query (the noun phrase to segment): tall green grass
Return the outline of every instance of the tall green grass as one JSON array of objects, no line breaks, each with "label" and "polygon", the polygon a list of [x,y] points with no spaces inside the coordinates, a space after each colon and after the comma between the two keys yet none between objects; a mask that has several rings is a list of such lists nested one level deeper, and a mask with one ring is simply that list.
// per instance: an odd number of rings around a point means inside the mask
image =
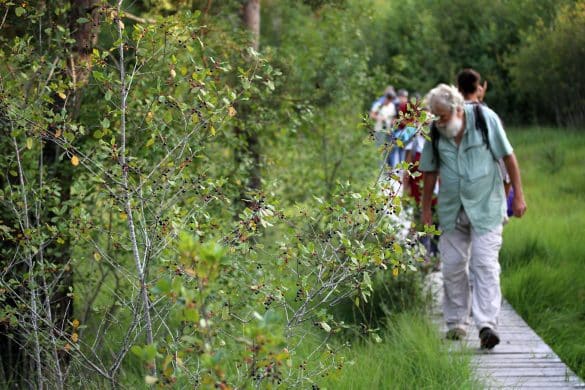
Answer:
[{"label": "tall green grass", "polygon": [[435,325],[431,323],[426,315],[412,312],[405,312],[392,317],[382,335],[383,342],[377,343],[370,341],[355,346],[348,353],[349,362],[338,375],[328,379],[323,387],[330,389],[464,389],[481,388],[473,378],[469,355],[462,353],[451,353],[447,351],[448,345],[441,338]]},{"label": "tall green grass", "polygon": [[556,129],[525,129],[508,132],[521,167],[528,212],[523,219],[514,219],[505,227],[503,248],[501,254],[503,291],[507,299],[532,327],[578,375],[585,379],[585,132],[571,131]]}]

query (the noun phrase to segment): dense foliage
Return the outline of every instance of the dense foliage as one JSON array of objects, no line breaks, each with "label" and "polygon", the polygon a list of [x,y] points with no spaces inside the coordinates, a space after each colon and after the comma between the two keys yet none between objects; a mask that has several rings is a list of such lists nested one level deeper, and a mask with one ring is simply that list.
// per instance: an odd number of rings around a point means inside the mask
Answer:
[{"label": "dense foliage", "polygon": [[[543,69],[552,58],[564,67],[579,63],[581,51],[558,49],[558,57],[535,58],[543,29],[552,28],[560,49],[582,22],[582,3],[523,0],[523,7],[539,7],[541,21],[522,12],[522,7],[503,1],[479,7],[467,2],[402,2],[334,0],[264,0],[259,51],[242,22],[242,0],[216,2],[204,0],[115,2],[83,0],[13,2],[0,0],[0,212],[0,345],[2,385],[60,388],[85,385],[138,386],[145,383],[165,386],[244,387],[282,385],[289,387],[315,385],[330,371],[344,366],[333,336],[355,325],[354,333],[377,334],[362,317],[351,323],[331,309],[343,301],[362,314],[377,285],[400,287],[402,274],[415,270],[422,259],[418,232],[405,233],[397,218],[404,204],[391,188],[379,188],[379,151],[372,145],[366,113],[371,101],[388,82],[422,92],[438,81],[451,81],[460,66],[473,65],[491,82],[488,99],[515,118],[559,119],[538,100],[551,86],[522,90],[523,68],[531,68],[536,60]],[[583,120],[569,104],[559,113],[571,123]],[[473,6],[486,18],[481,28],[474,28],[479,20],[465,8]],[[523,52],[512,49],[524,41],[530,43]],[[503,87],[518,79],[515,91]],[[569,18],[574,27],[561,28]],[[383,302],[386,314],[394,309]]]},{"label": "dense foliage", "polygon": [[585,62],[582,40],[584,26],[583,9],[585,3],[581,0],[527,0],[511,1],[501,0],[476,2],[465,0],[407,0],[398,2],[375,1],[376,11],[372,12],[372,23],[366,30],[366,36],[374,49],[371,64],[384,70],[395,84],[424,93],[441,81],[455,83],[455,75],[462,67],[471,67],[479,71],[489,84],[486,100],[502,117],[506,123],[550,123],[574,126],[583,125],[583,76],[577,65]]},{"label": "dense foliage", "polygon": [[[184,8],[165,10],[173,16],[146,15],[144,20],[124,14],[121,2],[116,5],[97,4],[91,14],[71,20],[72,3],[51,7],[5,4],[8,16],[2,50],[2,173],[2,372],[3,384],[60,388],[92,382],[96,387],[158,383],[163,386],[192,385],[231,387],[275,384],[302,385],[344,363],[325,340],[306,353],[300,347],[308,337],[327,337],[349,326],[331,316],[330,306],[349,298],[357,307],[369,299],[374,273],[385,272],[387,280],[414,269],[421,259],[417,236],[401,237],[396,233],[401,228],[387,216],[400,212],[401,203],[378,189],[375,151],[367,144],[368,132],[360,128],[360,107],[351,103],[366,84],[365,58],[355,55],[336,65],[336,51],[328,53],[329,89],[341,84],[336,76],[365,74],[346,86],[343,98],[303,95],[293,73],[285,75],[248,45],[246,30],[230,31],[231,22],[203,26],[198,20],[206,16]],[[352,160],[344,161],[351,147],[355,153],[369,153],[373,168],[357,189],[347,180]],[[261,187],[249,185],[255,163],[264,166]],[[333,10],[329,25],[335,29],[345,15]],[[81,26],[92,25],[87,39],[79,49]],[[316,54],[323,43],[301,34],[300,39],[313,45]],[[296,143],[301,150],[297,157],[281,154]],[[319,103],[328,114],[324,117],[312,114]],[[310,18],[311,7],[292,10]],[[257,139],[254,154],[249,151],[251,139]],[[298,172],[283,169],[298,164]],[[312,160],[325,152],[325,160]],[[312,64],[288,66],[315,68]]]}]

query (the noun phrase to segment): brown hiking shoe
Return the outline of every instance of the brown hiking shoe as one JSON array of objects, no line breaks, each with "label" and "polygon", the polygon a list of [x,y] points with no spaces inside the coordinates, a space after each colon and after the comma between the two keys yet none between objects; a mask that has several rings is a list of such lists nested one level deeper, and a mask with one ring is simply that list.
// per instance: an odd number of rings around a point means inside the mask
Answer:
[{"label": "brown hiking shoe", "polygon": [[460,328],[453,328],[449,330],[448,330],[446,334],[446,339],[450,340],[454,340],[456,341],[464,339],[466,335],[467,334],[465,330]]},{"label": "brown hiking shoe", "polygon": [[488,327],[485,327],[480,330],[479,334],[480,340],[480,345],[482,349],[489,349],[487,350],[493,349],[496,345],[500,343],[500,339],[496,332],[492,329]]}]

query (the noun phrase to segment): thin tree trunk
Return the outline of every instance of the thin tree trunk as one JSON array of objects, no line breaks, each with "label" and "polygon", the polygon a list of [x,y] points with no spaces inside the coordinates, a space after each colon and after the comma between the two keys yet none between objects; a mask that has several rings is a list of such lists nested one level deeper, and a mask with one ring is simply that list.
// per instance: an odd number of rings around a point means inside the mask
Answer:
[{"label": "thin tree trunk", "polygon": [[[73,286],[72,270],[52,274],[61,275],[58,280],[46,280],[45,264],[51,263],[63,269],[68,266],[71,254],[70,241],[66,237],[62,245],[52,244],[47,247],[42,245],[36,255],[27,256],[25,263],[29,277],[26,288],[29,295],[30,325],[33,344],[32,348],[21,348],[27,341],[27,334],[0,324],[0,378],[3,383],[27,384],[32,388],[63,388],[69,355],[59,349],[59,336],[64,333],[73,312],[73,300],[68,294]],[[66,109],[68,115],[67,120],[75,120],[79,113],[83,88],[88,82],[91,69],[91,55],[96,42],[99,25],[99,15],[98,0],[70,0],[70,10],[66,20],[54,20],[55,16],[43,1],[37,2],[36,9],[44,12],[31,33],[38,34],[35,48],[39,55],[57,55],[45,84],[55,76],[53,71],[60,57],[67,59],[68,69],[60,75],[70,79],[72,87],[65,93],[67,98],[63,99],[55,94],[50,110],[57,113]],[[43,194],[44,182],[58,183],[61,203],[68,201],[71,195],[72,177],[71,165],[59,159],[60,149],[54,142],[46,142],[42,147],[39,164],[39,185],[38,194]],[[45,28],[63,24],[68,23],[74,43],[71,52],[48,53],[49,42],[44,35]],[[26,224],[32,227],[29,219],[34,210],[36,227],[40,227],[56,215],[43,208],[43,198],[35,198],[35,206],[24,201]],[[9,295],[6,300],[6,305],[17,304]],[[20,183],[24,198],[30,189],[23,187]],[[25,177],[24,167],[19,166],[21,178]],[[45,340],[40,337],[46,330],[50,333]],[[55,135],[58,128],[48,128]],[[18,161],[18,145],[14,145]],[[7,247],[11,243],[2,243],[1,247]],[[1,18],[4,24],[5,14]],[[39,89],[43,88],[40,82]]]},{"label": "thin tree trunk", "polygon": [[[75,40],[75,44],[69,60],[69,68],[70,78],[73,82],[73,88],[68,109],[74,119],[78,115],[83,93],[83,88],[87,85],[92,66],[91,56],[97,41],[99,29],[99,11],[98,0],[70,0],[72,9],[69,18],[69,26]],[[85,19],[89,22],[79,23],[80,19]]]},{"label": "thin tree trunk", "polygon": [[[249,190],[256,191],[260,189],[261,185],[261,160],[260,141],[256,131],[244,128],[238,126],[235,130],[236,136],[242,138],[244,142],[242,149],[236,151],[236,164],[240,164],[244,161],[250,165],[247,168],[247,189],[245,187],[240,195],[240,202],[246,197],[245,192]],[[249,0],[243,5],[242,20],[246,28],[251,32],[252,36],[251,47],[258,52],[259,47],[260,29],[260,0]],[[240,112],[243,124],[247,122],[247,111],[243,106]]]},{"label": "thin tree trunk", "polygon": [[[92,65],[91,54],[96,44],[99,27],[99,13],[98,0],[70,0],[71,10],[68,16],[68,22],[72,37],[75,41],[67,60],[68,67],[67,72],[68,79],[72,82],[72,88],[66,92],[66,100],[55,95],[53,107],[53,112],[59,112],[66,108],[69,121],[75,121],[79,115],[84,88],[88,83]],[[61,203],[65,203],[70,199],[74,173],[70,163],[59,159],[59,154],[62,152],[57,144],[52,142],[47,142],[44,146],[42,162],[46,168],[49,182],[53,178],[59,183]],[[73,314],[73,300],[69,294],[70,290],[73,286],[73,270],[68,270],[63,273],[60,281],[50,297],[51,312],[49,316],[57,329],[64,332]],[[52,248],[54,250],[46,252],[45,260],[61,267],[66,267],[70,261],[71,253],[71,241],[65,236],[65,243]],[[60,353],[61,362],[56,363],[64,374],[68,365],[69,357],[68,353]],[[55,134],[58,130],[54,128],[48,130]],[[49,219],[53,217],[50,213],[43,218]],[[85,18],[89,22],[82,22]]]},{"label": "thin tree trunk", "polygon": [[[146,283],[146,260],[148,256],[144,256],[145,262],[141,262],[141,255],[139,251],[133,212],[132,207],[132,192],[129,187],[128,172],[128,167],[125,155],[127,139],[126,132],[126,115],[128,91],[128,85],[126,79],[124,53],[123,27],[121,20],[117,20],[118,36],[120,43],[118,48],[120,64],[120,80],[121,86],[120,99],[121,97],[120,110],[120,152],[119,161],[122,171],[122,177],[125,202],[125,211],[127,215],[128,226],[137,275],[140,286],[140,291],[143,308],[143,318],[146,335],[146,341],[149,345],[154,343],[153,329],[150,311],[151,310]],[[118,0],[117,13],[119,17],[123,0]],[[151,370],[151,374],[156,374],[156,364],[153,360]]]},{"label": "thin tree trunk", "polygon": [[[34,266],[32,255],[27,254],[27,264],[29,276],[28,284],[30,287],[30,317],[33,331],[34,349],[34,364],[36,376],[36,384],[38,389],[42,390],[44,387],[44,380],[40,339],[39,320],[37,283],[34,279],[35,275]],[[13,136],[13,141],[16,159],[18,166],[18,174],[22,195],[23,209],[23,222],[24,232],[29,231],[31,226],[29,218],[29,210],[27,192],[23,167],[22,167],[18,143]]]},{"label": "thin tree trunk", "polygon": [[252,46],[256,51],[259,49],[260,27],[260,0],[248,0],[244,5],[243,19],[245,26],[249,29],[252,34]]}]

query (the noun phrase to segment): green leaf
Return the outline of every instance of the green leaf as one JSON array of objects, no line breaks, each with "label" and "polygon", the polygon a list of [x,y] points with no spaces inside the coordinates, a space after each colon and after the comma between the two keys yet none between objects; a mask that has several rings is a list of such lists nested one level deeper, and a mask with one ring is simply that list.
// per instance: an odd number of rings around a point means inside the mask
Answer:
[{"label": "green leaf", "polygon": [[90,20],[84,17],[81,17],[76,20],[76,21],[79,25],[80,24],[88,23]]},{"label": "green leaf", "polygon": [[142,356],[143,352],[141,347],[137,345],[135,345],[131,347],[130,351],[137,356],[140,357]]},{"label": "green leaf", "polygon": [[226,321],[230,319],[231,317],[230,315],[230,311],[229,306],[225,305],[222,307],[221,318],[222,320]]},{"label": "green leaf", "polygon": [[145,345],[143,349],[143,354],[144,360],[149,361],[153,360],[156,357],[157,351],[156,345],[152,344],[148,344],[150,345]]},{"label": "green leaf", "polygon": [[399,256],[402,255],[403,251],[402,247],[397,243],[395,243],[397,242],[393,243],[393,249],[395,253]]},{"label": "green leaf", "polygon": [[106,80],[106,76],[101,72],[97,71],[93,71],[92,74],[96,81],[100,81],[102,82]]},{"label": "green leaf", "polygon": [[194,308],[186,308],[184,311],[184,320],[192,322],[198,322],[199,320],[199,312]]},{"label": "green leaf", "polygon": [[17,17],[20,17],[26,13],[26,9],[22,7],[18,7],[15,9],[15,13]]},{"label": "green leaf", "polygon": [[170,292],[172,286],[170,280],[163,278],[158,281],[156,285],[160,292],[165,294],[169,292]]},{"label": "green leaf", "polygon": [[364,275],[363,282],[367,288],[373,291],[372,282],[370,277],[368,273],[366,272]]}]

